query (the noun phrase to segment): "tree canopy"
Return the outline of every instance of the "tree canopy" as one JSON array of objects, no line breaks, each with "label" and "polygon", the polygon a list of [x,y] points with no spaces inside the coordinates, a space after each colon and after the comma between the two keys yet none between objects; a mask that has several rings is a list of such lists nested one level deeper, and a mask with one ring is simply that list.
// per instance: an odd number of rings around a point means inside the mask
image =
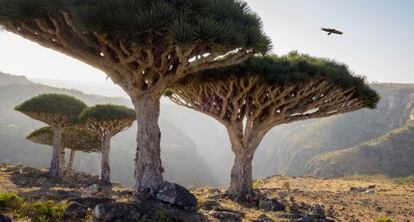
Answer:
[{"label": "tree canopy", "polygon": [[86,109],[81,113],[79,118],[81,122],[89,119],[93,119],[95,121],[109,121],[124,120],[135,121],[136,117],[135,111],[126,107],[122,106],[108,104],[106,105],[97,105]]},{"label": "tree canopy", "polygon": [[48,17],[57,13],[64,12],[69,13],[75,25],[82,29],[108,35],[112,39],[122,39],[138,45],[150,45],[163,44],[167,41],[171,40],[177,43],[187,44],[196,41],[207,42],[217,47],[232,48],[236,46],[245,46],[267,51],[270,44],[268,38],[263,35],[260,20],[257,15],[250,10],[246,3],[236,0],[158,0],[154,1],[140,0],[106,1],[82,0],[71,1],[57,0],[41,0],[37,1],[27,0],[0,0],[0,20],[14,22],[23,22],[34,19]]},{"label": "tree canopy", "polygon": [[15,109],[33,118],[44,122],[48,124],[55,125],[65,125],[76,120],[77,116],[87,107],[83,102],[73,97],[65,95],[59,94],[41,94],[43,95],[36,96],[17,106]]},{"label": "tree canopy", "polygon": [[[354,88],[356,92],[355,96],[357,96],[365,100],[367,106],[374,109],[379,99],[379,95],[365,84],[365,77],[356,75],[349,69],[347,65],[339,63],[333,60],[324,58],[313,57],[306,54],[301,54],[294,51],[286,55],[282,56],[273,55],[259,56],[255,56],[240,64],[223,68],[204,71],[197,75],[182,79],[178,85],[195,84],[205,81],[209,82],[222,81],[232,76],[236,78],[242,78],[246,76],[252,77],[256,76],[260,79],[261,83],[270,86],[289,86],[308,81],[313,78],[323,78],[344,89]],[[168,89],[166,93],[168,94]]]},{"label": "tree canopy", "polygon": [[[73,126],[64,129],[62,136],[62,146],[69,149],[77,151],[86,152],[100,152],[101,148],[101,144],[98,136],[90,131],[83,129],[77,126]],[[38,144],[49,145],[53,145],[53,129],[50,127],[43,127],[34,131],[27,136],[27,139],[33,142]]]}]

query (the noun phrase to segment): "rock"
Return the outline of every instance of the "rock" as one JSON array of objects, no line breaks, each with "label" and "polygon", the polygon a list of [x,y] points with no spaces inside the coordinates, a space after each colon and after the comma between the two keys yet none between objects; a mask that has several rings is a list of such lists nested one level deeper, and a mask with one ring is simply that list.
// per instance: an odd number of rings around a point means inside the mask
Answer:
[{"label": "rock", "polygon": [[311,211],[312,216],[313,216],[317,219],[324,219],[326,218],[324,210],[321,206],[322,205],[316,204],[312,207],[312,213]]},{"label": "rock", "polygon": [[262,214],[263,215],[261,215],[256,219],[252,221],[254,222],[274,222],[274,220],[270,218],[266,215]]},{"label": "rock", "polygon": [[156,195],[156,199],[169,204],[176,206],[185,210],[192,211],[196,211],[197,205],[197,200],[195,196],[182,186],[172,183],[168,182],[164,182],[164,183],[158,191]]},{"label": "rock", "polygon": [[212,216],[218,219],[219,219],[220,222],[241,222],[241,217],[242,217],[240,213],[232,211],[215,211],[211,213],[211,217]]},{"label": "rock", "polygon": [[367,190],[366,193],[371,194],[375,193],[375,189],[373,188],[371,188]]},{"label": "rock", "polygon": [[102,204],[106,204],[113,203],[114,201],[114,200],[109,198],[93,197],[88,197],[84,198],[79,198],[71,199],[68,201],[69,203],[74,202],[78,203],[84,206],[84,207],[94,209],[97,205]]},{"label": "rock", "polygon": [[4,215],[0,214],[0,222],[12,222],[12,220],[8,217]]},{"label": "rock", "polygon": [[139,221],[144,215],[148,213],[149,209],[145,204],[139,203],[110,203],[108,204],[103,204],[97,205],[93,211],[94,218],[93,221],[96,222],[113,222],[120,221],[118,222],[129,221]]},{"label": "rock", "polygon": [[88,212],[88,208],[83,205],[76,202],[72,202],[70,203],[69,203],[67,208],[65,210],[63,218],[63,221],[84,221],[84,220],[86,217]]},{"label": "rock", "polygon": [[367,188],[361,187],[351,187],[350,190],[352,192],[360,192],[358,193],[362,192],[364,192],[368,189]]},{"label": "rock", "polygon": [[277,199],[262,198],[259,200],[258,207],[258,208],[267,211],[284,211],[286,210],[286,206],[276,200]]},{"label": "rock", "polygon": [[209,200],[205,202],[201,205],[201,209],[207,211],[215,210],[216,208],[220,207],[220,204],[218,202]]},{"label": "rock", "polygon": [[98,193],[102,190],[101,189],[98,184],[93,184],[95,185],[92,185],[86,188],[83,192],[81,196],[82,198],[93,197]]}]

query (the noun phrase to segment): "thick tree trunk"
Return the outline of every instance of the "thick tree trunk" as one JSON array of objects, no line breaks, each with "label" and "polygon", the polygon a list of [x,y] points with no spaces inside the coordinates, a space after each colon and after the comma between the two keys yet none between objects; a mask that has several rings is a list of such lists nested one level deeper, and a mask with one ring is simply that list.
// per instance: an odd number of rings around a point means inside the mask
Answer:
[{"label": "thick tree trunk", "polygon": [[134,187],[134,196],[137,198],[145,198],[152,197],[163,183],[163,177],[162,173],[164,172],[161,161],[160,152],[160,144],[161,132],[158,123],[160,112],[160,99],[161,95],[144,95],[139,98],[134,100],[134,103],[136,112],[138,128],[137,137],[137,149],[135,163],[135,177],[136,183]]},{"label": "thick tree trunk", "polygon": [[237,199],[245,199],[251,194],[253,190],[252,185],[252,162],[255,150],[254,146],[249,148],[247,147],[238,147],[234,149],[235,157],[234,164],[231,173],[231,177],[230,186],[227,191],[227,194],[231,197]]},{"label": "thick tree trunk", "polygon": [[110,133],[106,133],[102,141],[102,149],[101,168],[101,182],[104,184],[111,184],[110,179],[110,166],[109,161],[110,149],[110,145],[111,135],[108,134]]},{"label": "thick tree trunk", "polygon": [[61,157],[61,144],[62,132],[62,128],[58,127],[53,127],[54,134],[53,137],[53,149],[52,158],[49,170],[49,177],[54,178],[61,178],[62,174],[60,162]]},{"label": "thick tree trunk", "polygon": [[60,157],[60,169],[62,173],[65,172],[65,148],[63,147],[61,148]]},{"label": "thick tree trunk", "polygon": [[70,156],[68,164],[66,168],[66,176],[71,176],[73,167],[73,164],[75,156],[76,151],[72,149],[70,153]]}]

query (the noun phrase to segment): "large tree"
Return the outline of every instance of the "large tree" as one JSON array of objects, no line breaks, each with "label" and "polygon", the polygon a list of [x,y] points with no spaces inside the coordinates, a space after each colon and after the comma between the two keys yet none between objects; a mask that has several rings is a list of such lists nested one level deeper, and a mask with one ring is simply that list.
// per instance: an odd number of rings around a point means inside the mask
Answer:
[{"label": "large tree", "polygon": [[132,123],[136,120],[136,118],[134,110],[121,106],[113,105],[98,105],[85,109],[81,114],[79,118],[81,123],[85,125],[85,128],[98,135],[101,142],[102,151],[101,168],[101,179],[102,183],[106,184],[110,184],[110,169],[109,158],[110,150],[111,138],[117,134],[131,127]]},{"label": "large tree", "polygon": [[353,76],[346,66],[330,60],[317,58],[299,54],[294,52],[282,57],[273,56],[255,57],[240,65],[206,72],[184,79],[169,89],[168,94],[173,102],[201,112],[214,118],[226,127],[235,156],[235,160],[231,175],[231,182],[227,193],[234,198],[248,198],[252,193],[252,160],[255,152],[263,137],[275,126],[301,120],[331,116],[360,109],[364,107],[374,108],[379,98],[375,91],[371,90],[364,82],[364,78]]},{"label": "large tree", "polygon": [[112,81],[121,86],[130,97],[134,105],[138,122],[137,149],[135,164],[135,194],[145,191],[153,194],[163,182],[163,170],[160,157],[159,100],[166,88],[184,77],[199,71],[240,63],[254,54],[269,51],[271,41],[263,34],[261,22],[257,15],[250,10],[246,3],[238,0],[133,0],[111,1],[78,0],[0,0],[0,24],[6,30],[38,43],[42,46],[56,50],[104,71]]},{"label": "large tree", "polygon": [[53,178],[59,178],[63,176],[61,161],[63,161],[61,153],[63,148],[61,145],[62,132],[67,127],[74,124],[78,116],[87,106],[81,101],[70,96],[58,94],[42,94],[31,99],[17,106],[15,109],[34,119],[41,121],[52,127],[53,131],[53,152],[49,172],[49,176]]},{"label": "large tree", "polygon": [[[66,176],[70,176],[72,173],[73,165],[76,152],[83,152],[87,153],[96,152],[101,152],[101,143],[98,136],[92,132],[88,130],[82,128],[78,126],[72,126],[64,129],[62,136],[62,147],[70,150],[70,156],[69,161],[66,167],[65,174]],[[36,130],[31,133],[26,138],[34,143],[39,144],[53,146],[53,131],[52,127],[47,127],[47,126]]]}]

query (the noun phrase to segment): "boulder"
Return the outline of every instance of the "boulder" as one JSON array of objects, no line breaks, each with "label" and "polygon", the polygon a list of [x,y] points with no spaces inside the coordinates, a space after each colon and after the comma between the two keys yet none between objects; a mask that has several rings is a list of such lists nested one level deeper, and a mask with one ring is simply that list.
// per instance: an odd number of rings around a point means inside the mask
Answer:
[{"label": "boulder", "polygon": [[197,205],[197,200],[195,196],[182,186],[173,183],[167,182],[163,182],[165,183],[161,186],[156,195],[156,199],[164,203],[167,203],[182,209],[190,211],[196,211]]},{"label": "boulder", "polygon": [[82,198],[93,197],[97,194],[102,190],[99,186],[98,184],[95,184],[90,186],[86,188],[85,188],[81,196]]},{"label": "boulder", "polygon": [[242,215],[240,213],[232,211],[215,211],[211,213],[211,216],[218,219],[221,222],[241,222]]},{"label": "boulder", "polygon": [[258,207],[258,208],[267,211],[284,211],[286,210],[286,206],[283,204],[279,202],[275,199],[266,198],[262,198],[259,200]]},{"label": "boulder", "polygon": [[84,198],[80,198],[70,199],[69,202],[75,202],[80,204],[88,208],[94,209],[97,205],[102,204],[106,204],[115,202],[114,201],[114,200],[109,198],[95,197],[88,197]]},{"label": "boulder", "polygon": [[106,204],[101,204],[96,206],[93,212],[93,222],[115,222],[120,221],[118,222],[129,221],[139,221],[144,215],[148,213],[149,209],[145,204],[141,203],[110,203]]},{"label": "boulder", "polygon": [[12,220],[8,217],[4,215],[0,214],[0,222],[12,222]]},{"label": "boulder", "polygon": [[220,208],[220,204],[216,201],[209,200],[205,202],[201,205],[201,209],[207,211],[209,211],[217,209],[219,206]]},{"label": "boulder", "polygon": [[76,202],[70,202],[65,210],[63,218],[63,221],[67,222],[72,221],[84,221],[84,220],[86,217],[88,212],[88,208]]}]

